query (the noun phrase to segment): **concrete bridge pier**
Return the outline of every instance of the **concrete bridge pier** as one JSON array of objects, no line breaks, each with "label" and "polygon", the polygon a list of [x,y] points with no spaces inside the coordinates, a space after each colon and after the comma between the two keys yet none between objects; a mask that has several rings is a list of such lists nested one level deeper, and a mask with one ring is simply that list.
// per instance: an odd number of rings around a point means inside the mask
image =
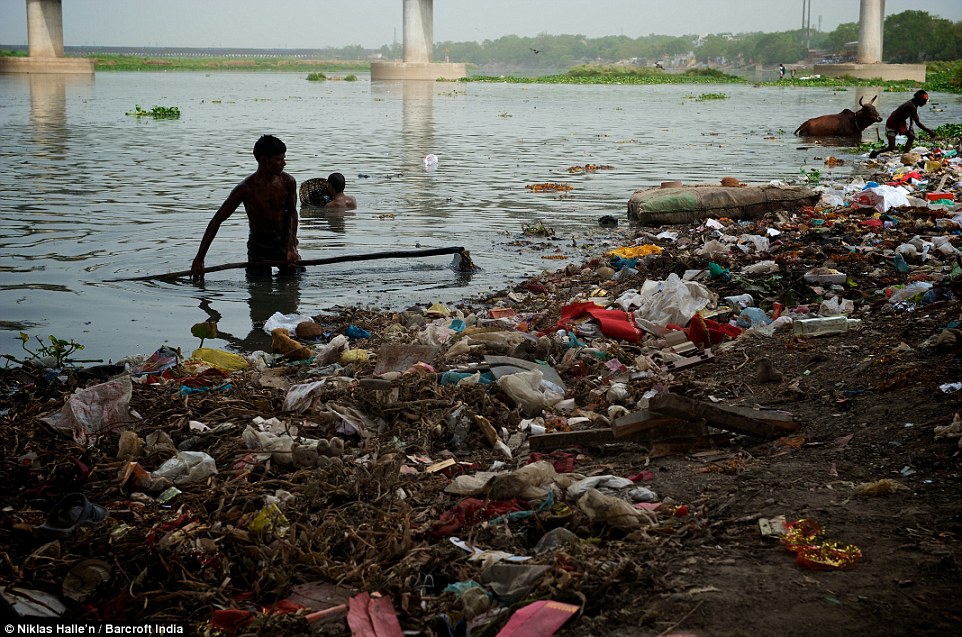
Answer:
[{"label": "concrete bridge pier", "polygon": [[399,62],[373,62],[371,66],[371,80],[435,80],[440,79],[451,80],[466,77],[466,65],[462,63],[433,63],[433,0],[403,0],[403,60]]},{"label": "concrete bridge pier", "polygon": [[0,73],[77,73],[94,74],[94,60],[80,58],[65,58],[64,53],[62,8],[62,0],[26,0],[28,47],[28,57],[8,57],[0,58]]},{"label": "concrete bridge pier", "polygon": [[884,0],[860,0],[859,39],[855,63],[815,65],[814,73],[831,77],[851,76],[862,79],[878,78],[882,80],[911,80],[924,83],[926,78],[925,64],[886,64],[882,62],[884,19]]}]

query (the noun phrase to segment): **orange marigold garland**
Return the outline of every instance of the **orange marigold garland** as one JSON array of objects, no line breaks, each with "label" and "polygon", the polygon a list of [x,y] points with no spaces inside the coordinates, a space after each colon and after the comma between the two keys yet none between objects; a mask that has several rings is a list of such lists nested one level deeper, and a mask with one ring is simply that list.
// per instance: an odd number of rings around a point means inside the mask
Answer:
[{"label": "orange marigold garland", "polygon": [[796,564],[815,570],[826,570],[853,567],[862,556],[861,550],[852,545],[841,546],[836,542],[823,540],[824,528],[813,520],[801,519],[788,525],[788,531],[782,535],[780,540],[785,547],[796,554]]}]

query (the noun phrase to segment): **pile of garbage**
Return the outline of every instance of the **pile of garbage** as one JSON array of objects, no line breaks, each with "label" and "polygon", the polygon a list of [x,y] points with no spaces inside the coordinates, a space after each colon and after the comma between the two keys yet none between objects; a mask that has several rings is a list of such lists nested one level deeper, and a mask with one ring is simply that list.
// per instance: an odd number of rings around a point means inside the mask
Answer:
[{"label": "pile of garbage", "polygon": [[[11,487],[2,495],[0,594],[10,616],[127,622],[180,623],[201,634],[341,634],[376,635],[488,635],[595,634],[635,621],[618,612],[628,590],[653,598],[678,560],[661,558],[691,538],[710,534],[712,507],[660,489],[654,472],[660,459],[721,450],[734,469],[746,458],[738,452],[805,432],[803,415],[765,406],[762,391],[722,400],[694,379],[710,370],[791,393],[791,379],[774,357],[760,357],[743,369],[740,357],[746,347],[819,347],[838,335],[871,338],[873,323],[927,309],[940,324],[921,345],[933,352],[958,351],[962,340],[956,303],[962,293],[962,165],[955,149],[916,150],[917,155],[870,165],[873,179],[815,186],[816,204],[750,219],[706,218],[685,225],[610,230],[583,264],[540,274],[508,291],[456,306],[429,303],[393,313],[346,307],[312,316],[275,315],[264,328],[273,336],[271,352],[234,353],[204,346],[187,355],[165,346],[149,357],[86,370],[9,368],[2,375],[2,477]],[[860,551],[815,545],[810,525],[796,521],[778,534],[811,566],[824,569],[857,567]],[[948,426],[940,437],[962,444],[962,433]],[[202,333],[215,340],[216,325]]]}]

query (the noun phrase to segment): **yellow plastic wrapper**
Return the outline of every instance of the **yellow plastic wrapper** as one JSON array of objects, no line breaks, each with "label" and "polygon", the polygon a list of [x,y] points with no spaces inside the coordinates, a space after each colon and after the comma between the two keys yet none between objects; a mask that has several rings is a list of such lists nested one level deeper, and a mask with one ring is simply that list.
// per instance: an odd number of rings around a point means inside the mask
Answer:
[{"label": "yellow plastic wrapper", "polygon": [[436,302],[425,310],[425,315],[430,316],[435,316],[446,317],[451,315],[451,310],[441,303],[440,302]]},{"label": "yellow plastic wrapper", "polygon": [[221,369],[230,372],[242,370],[249,367],[248,361],[242,356],[221,350],[206,348],[198,348],[191,354],[194,360],[202,361]]},{"label": "yellow plastic wrapper", "polygon": [[264,506],[254,519],[248,524],[248,529],[259,534],[270,532],[276,537],[281,538],[286,536],[290,528],[290,523],[284,514],[275,503],[271,502]]},{"label": "yellow plastic wrapper", "polygon": [[609,252],[609,254],[626,259],[636,258],[646,256],[652,254],[661,254],[663,250],[661,247],[651,244],[645,244],[638,246],[627,246],[617,248]]},{"label": "yellow plastic wrapper", "polygon": [[341,354],[340,361],[344,363],[361,362],[366,362],[370,360],[370,353],[368,350],[360,349],[350,349],[345,351]]}]

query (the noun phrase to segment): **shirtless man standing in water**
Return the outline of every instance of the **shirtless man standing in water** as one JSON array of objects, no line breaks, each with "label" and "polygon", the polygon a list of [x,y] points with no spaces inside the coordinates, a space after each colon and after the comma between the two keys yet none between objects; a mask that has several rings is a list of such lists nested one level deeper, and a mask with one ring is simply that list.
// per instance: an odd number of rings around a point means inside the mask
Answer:
[{"label": "shirtless man standing in water", "polygon": [[284,171],[285,165],[286,145],[279,139],[271,135],[264,135],[254,144],[253,153],[258,165],[257,170],[238,184],[217,211],[207,226],[191,268],[191,274],[194,279],[203,278],[205,256],[222,223],[243,203],[249,222],[248,257],[247,274],[270,274],[270,268],[256,263],[286,261],[288,265],[280,268],[280,273],[287,274],[296,271],[300,257],[296,249],[298,218],[296,208],[296,180]]}]

